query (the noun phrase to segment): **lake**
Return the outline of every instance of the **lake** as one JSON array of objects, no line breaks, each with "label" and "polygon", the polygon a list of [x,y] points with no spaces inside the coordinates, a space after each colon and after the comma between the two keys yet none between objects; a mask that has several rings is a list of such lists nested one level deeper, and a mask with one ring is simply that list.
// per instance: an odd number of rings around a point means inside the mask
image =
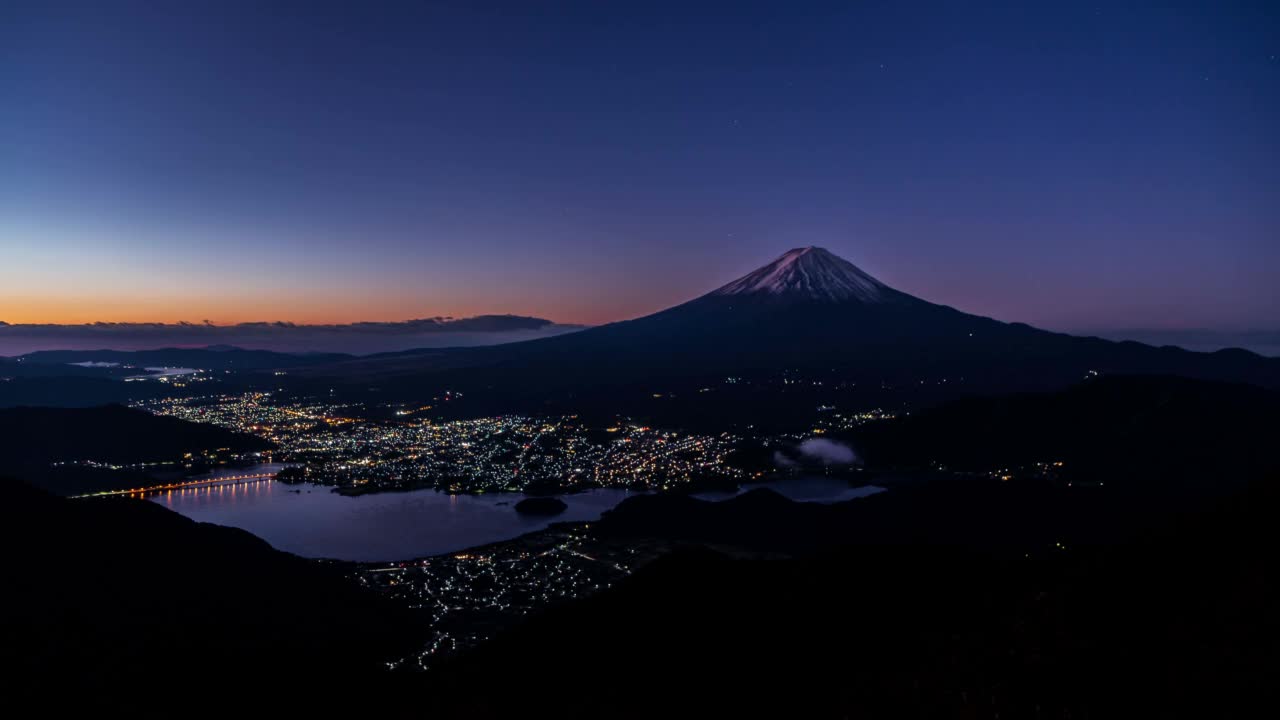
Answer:
[{"label": "lake", "polygon": [[[245,529],[278,549],[307,557],[359,561],[395,561],[451,552],[512,538],[544,528],[554,522],[591,521],[637,492],[601,489],[560,496],[569,509],[552,518],[524,516],[514,511],[514,504],[526,496],[519,494],[453,495],[432,490],[372,494],[350,497],[331,492],[330,487],[306,484],[288,485],[269,478],[232,484],[188,488],[156,494],[148,499],[194,520]],[[844,481],[830,478],[799,478],[764,484],[798,501],[837,502],[881,491],[871,486],[852,488]],[[702,499],[721,500],[736,493],[704,493]],[[249,476],[262,468],[251,468],[226,472]],[[263,466],[275,471],[280,466]]]}]

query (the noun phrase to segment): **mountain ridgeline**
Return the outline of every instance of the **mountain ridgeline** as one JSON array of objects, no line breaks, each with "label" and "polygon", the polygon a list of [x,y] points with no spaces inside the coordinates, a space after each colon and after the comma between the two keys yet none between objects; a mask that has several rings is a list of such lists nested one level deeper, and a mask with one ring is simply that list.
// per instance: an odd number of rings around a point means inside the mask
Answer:
[{"label": "mountain ridgeline", "polygon": [[314,709],[328,711],[362,702],[361,694],[325,691],[315,685],[317,674],[353,685],[373,677],[391,660],[425,641],[424,630],[411,614],[368,593],[345,577],[343,565],[318,563],[274,550],[265,542],[241,530],[192,521],[152,503],[122,498],[68,500],[0,476],[0,539],[13,550],[7,558],[6,613],[0,623],[5,639],[0,655],[7,668],[20,668],[9,687],[12,702],[147,717],[168,715],[181,706],[198,715],[213,714],[211,708],[246,707],[244,693],[216,692],[192,702],[191,683],[211,679],[271,682],[275,690],[252,702],[256,708]]},{"label": "mountain ridgeline", "polygon": [[228,346],[210,346],[201,348],[163,348],[152,350],[43,350],[11,358],[0,357],[0,408],[24,406],[85,407],[147,399],[169,393],[173,388],[150,382],[124,382],[129,378],[145,377],[151,373],[150,368],[188,368],[214,374],[225,382],[242,383],[255,376],[260,380],[270,380],[268,372],[351,360],[353,356],[334,353],[292,353],[245,349]]},{"label": "mountain ridgeline", "polygon": [[650,397],[656,392],[687,392],[723,384],[728,378],[775,379],[784,375],[830,381],[866,391],[930,389],[939,399],[964,394],[1060,388],[1093,374],[1164,374],[1280,387],[1280,361],[1237,349],[1206,353],[1068,335],[972,315],[897,291],[822,248],[794,248],[769,264],[704,296],[651,315],[552,338],[489,347],[408,352],[315,367],[305,372],[317,382],[347,384],[401,395],[428,394],[447,389],[476,392],[507,403],[590,405],[594,398],[607,398],[613,406]]},{"label": "mountain ridgeline", "polygon": [[182,461],[186,459],[220,453],[226,455],[265,451],[273,447],[271,443],[258,437],[235,432],[211,424],[195,423],[116,405],[89,408],[23,407],[0,409],[0,470],[51,492],[62,494],[77,494],[154,484],[143,471],[110,467]]},{"label": "mountain ridgeline", "polygon": [[109,363],[137,367],[186,367],[212,371],[235,370],[245,371],[289,368],[348,360],[353,356],[339,353],[292,353],[246,349],[229,346],[209,346],[202,348],[168,348],[132,351],[118,350],[52,350],[31,352],[18,358],[28,367],[68,366],[77,363]]}]

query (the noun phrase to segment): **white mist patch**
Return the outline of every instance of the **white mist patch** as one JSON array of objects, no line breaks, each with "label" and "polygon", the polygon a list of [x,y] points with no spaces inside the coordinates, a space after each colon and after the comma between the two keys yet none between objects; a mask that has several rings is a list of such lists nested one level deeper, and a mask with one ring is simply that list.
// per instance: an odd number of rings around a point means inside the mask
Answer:
[{"label": "white mist patch", "polygon": [[812,438],[802,442],[798,448],[801,455],[806,459],[819,461],[827,465],[837,465],[860,464],[860,459],[852,448],[842,443],[822,438]]},{"label": "white mist patch", "polygon": [[790,468],[797,467],[799,463],[781,451],[775,451],[773,454],[773,461],[776,466],[780,468]]},{"label": "white mist patch", "polygon": [[797,457],[780,450],[773,452],[773,463],[780,468],[791,468],[818,463],[825,465],[861,465],[861,460],[851,447],[843,443],[823,438],[810,438],[800,443],[796,449]]}]

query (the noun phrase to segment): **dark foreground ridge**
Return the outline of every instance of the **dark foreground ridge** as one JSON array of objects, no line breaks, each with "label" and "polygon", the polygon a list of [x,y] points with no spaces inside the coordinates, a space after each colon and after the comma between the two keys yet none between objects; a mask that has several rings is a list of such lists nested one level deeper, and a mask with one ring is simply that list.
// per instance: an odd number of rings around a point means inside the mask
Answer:
[{"label": "dark foreground ridge", "polygon": [[[995,473],[938,471],[888,483],[888,492],[836,505],[795,503],[764,489],[716,503],[675,495],[634,497],[592,524],[592,532],[613,542],[641,543],[656,538],[686,546],[585,602],[555,608],[426,676],[435,708],[444,716],[500,717],[519,711],[523,699],[572,676],[574,691],[557,695],[556,711],[568,717],[645,717],[671,710],[704,715],[827,717],[1194,717],[1235,715],[1275,700],[1273,649],[1280,640],[1280,625],[1271,612],[1277,556],[1271,518],[1280,506],[1280,461],[1265,449],[1278,427],[1276,396],[1249,388],[1165,378],[1115,378],[1059,393],[968,401],[882,427],[866,441],[884,457],[927,468],[939,457],[1010,468]],[[483,680],[511,667],[521,667],[499,694],[484,692]],[[1011,444],[994,441],[1020,418],[1029,425]],[[1064,462],[1023,467],[1021,452]],[[918,454],[903,454],[912,437],[919,437]],[[956,455],[971,440],[981,447]]]},{"label": "dark foreground ridge", "polygon": [[[596,562],[595,547],[661,549],[656,558],[583,599],[539,602],[526,615],[504,618],[502,607],[471,607],[472,614],[501,634],[417,673],[386,672],[386,663],[418,655],[432,631],[421,609],[369,594],[350,567],[289,556],[240,531],[191,522],[154,504],[135,500],[64,500],[12,481],[0,486],[0,525],[10,554],[4,661],[19,668],[12,684],[46,703],[66,686],[84,689],[57,706],[161,716],[190,701],[191,684],[234,675],[228,682],[266,682],[273,691],[254,710],[426,717],[506,717],[529,712],[581,718],[692,715],[830,717],[1229,717],[1276,701],[1274,649],[1277,645],[1274,518],[1280,507],[1280,462],[1270,448],[1280,414],[1274,392],[1175,378],[1098,378],[1066,391],[969,400],[865,428],[846,437],[874,464],[860,476],[889,489],[876,495],[835,505],[796,503],[763,489],[715,503],[677,494],[634,497],[592,524],[560,526],[584,538],[562,556],[556,539],[535,553],[548,568],[564,565],[560,557]],[[201,712],[244,710],[242,693],[202,695]],[[465,580],[483,596],[484,571]],[[457,573],[484,565],[441,563]]]},{"label": "dark foreground ridge", "polygon": [[230,431],[214,425],[194,423],[115,405],[92,408],[60,408],[26,407],[0,409],[0,470],[58,494],[72,495],[152,484],[145,470],[125,466],[147,463],[191,461],[220,453],[228,455],[269,450],[272,443],[257,437]]},{"label": "dark foreground ridge", "polygon": [[[1275,701],[1273,648],[1280,639],[1275,618],[1270,519],[1280,506],[1272,484],[1172,520],[1128,541],[1098,545],[1046,544],[993,550],[964,543],[872,542],[786,560],[749,560],[693,549],[657,561],[614,589],[576,605],[555,609],[428,676],[431,704],[444,716],[505,717],[526,708],[528,699],[573,677],[572,691],[559,692],[553,705],[561,717],[648,717],[672,711],[702,716],[795,717],[1228,717]],[[487,691],[488,678],[504,676],[502,692]]]},{"label": "dark foreground ridge", "polygon": [[[196,523],[151,503],[127,499],[66,500],[11,480],[0,481],[0,532],[8,552],[3,652],[5,667],[22,669],[11,687],[10,704],[24,697],[44,707],[86,707],[159,716],[241,706],[255,696],[255,708],[349,706],[356,702],[333,687],[314,687],[313,678],[343,679],[352,688],[373,682],[384,663],[422,642],[413,618],[350,583],[341,565],[317,563],[274,550],[263,541],[241,530]],[[275,694],[224,689],[192,696],[191,688],[204,684],[246,687],[270,686]]]}]

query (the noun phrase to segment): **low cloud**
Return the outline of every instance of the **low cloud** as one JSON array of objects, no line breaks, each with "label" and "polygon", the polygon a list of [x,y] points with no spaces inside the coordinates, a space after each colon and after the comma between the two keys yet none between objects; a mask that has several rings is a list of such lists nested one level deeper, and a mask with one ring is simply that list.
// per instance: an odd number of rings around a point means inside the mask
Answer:
[{"label": "low cloud", "polygon": [[821,464],[826,465],[840,465],[861,464],[861,460],[853,449],[846,444],[823,438],[812,438],[804,441],[797,447],[795,456],[776,450],[773,455],[773,463],[780,468],[793,468],[805,465]]},{"label": "low cloud", "polygon": [[773,461],[776,466],[780,468],[792,468],[797,467],[799,463],[781,451],[775,451],[773,454]]},{"label": "low cloud", "polygon": [[802,442],[799,448],[800,454],[805,458],[821,462],[827,465],[841,465],[854,464],[860,462],[858,456],[852,448],[842,443],[822,438],[812,438]]},{"label": "low cloud", "polygon": [[305,325],[288,322],[250,322],[231,325],[217,325],[209,322],[147,323],[94,323],[71,325],[43,324],[12,324],[0,321],[0,355],[16,355],[39,350],[62,349],[109,349],[128,350],[217,345],[233,345],[246,348],[301,352],[305,351],[344,352],[359,354],[393,351],[424,347],[469,346],[509,342],[572,332],[583,326],[557,324],[545,319],[512,315],[484,315],[468,318],[437,317],[395,322],[361,322],[346,324]]}]

